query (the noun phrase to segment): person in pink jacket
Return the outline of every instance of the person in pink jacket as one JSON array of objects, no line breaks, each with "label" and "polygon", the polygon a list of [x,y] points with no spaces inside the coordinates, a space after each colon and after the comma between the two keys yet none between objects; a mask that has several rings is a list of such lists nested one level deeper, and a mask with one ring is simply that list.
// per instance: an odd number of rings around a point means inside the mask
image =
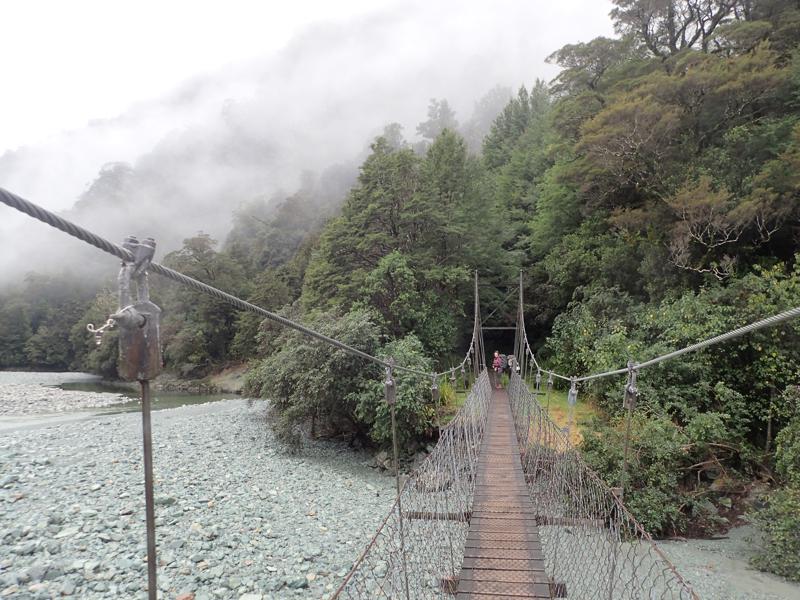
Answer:
[{"label": "person in pink jacket", "polygon": [[501,384],[500,384],[503,367],[503,362],[501,357],[499,351],[495,350],[492,365],[493,370],[495,374],[495,385],[496,389],[501,389]]}]

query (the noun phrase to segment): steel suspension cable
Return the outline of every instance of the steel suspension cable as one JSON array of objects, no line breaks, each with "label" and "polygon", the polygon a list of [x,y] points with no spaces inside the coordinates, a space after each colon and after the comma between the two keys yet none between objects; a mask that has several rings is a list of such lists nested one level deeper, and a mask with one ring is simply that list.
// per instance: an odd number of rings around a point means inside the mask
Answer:
[{"label": "steel suspension cable", "polygon": [[[239,309],[252,312],[288,328],[293,329],[304,335],[318,340],[352,355],[362,358],[384,367],[391,367],[395,370],[428,378],[431,373],[399,365],[393,365],[387,361],[369,354],[299,323],[251,303],[158,263],[151,263],[148,268],[152,272],[228,303]],[[134,256],[130,251],[101,237],[94,233],[5,189],[0,186],[0,202],[5,204],[71,236],[127,262],[134,262]],[[440,377],[449,373],[449,369],[434,375]],[[465,358],[458,367],[466,363]],[[473,338],[477,332],[473,331]]]},{"label": "steel suspension cable", "polygon": [[[713,337],[667,353],[637,364],[635,368],[639,371],[644,368],[658,364],[688,353],[696,351],[740,337],[746,334],[784,322],[795,318],[800,317],[800,307],[795,307],[760,320]],[[553,371],[542,368],[538,361],[529,344],[524,324],[524,311],[520,310],[521,328],[522,337],[526,351],[538,370],[568,382],[582,383],[612,376],[627,374],[630,370],[627,366],[617,369],[585,375],[580,377],[568,377]]]}]

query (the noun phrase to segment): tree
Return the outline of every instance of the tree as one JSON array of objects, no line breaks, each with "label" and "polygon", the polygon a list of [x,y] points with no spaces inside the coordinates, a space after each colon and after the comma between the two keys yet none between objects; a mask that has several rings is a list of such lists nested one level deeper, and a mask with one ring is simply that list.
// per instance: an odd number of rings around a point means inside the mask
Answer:
[{"label": "tree", "polygon": [[381,137],[385,139],[390,148],[397,150],[407,147],[407,143],[403,135],[403,126],[395,121],[385,126]]},{"label": "tree", "polygon": [[26,342],[32,334],[27,308],[24,300],[16,295],[10,294],[0,300],[0,368],[22,367],[26,365],[27,359],[25,349]]},{"label": "tree", "polygon": [[[292,300],[292,292],[285,280],[282,270],[268,269],[257,275],[253,284],[253,290],[246,299],[255,305],[270,311],[276,311],[282,308]],[[231,341],[230,352],[233,358],[241,360],[249,360],[258,355],[258,336],[264,319],[259,315],[249,311],[242,311],[236,316],[235,335]]]},{"label": "tree", "polygon": [[748,3],[741,0],[613,0],[615,7],[611,12],[616,31],[624,35],[631,35],[643,43],[652,54],[660,58],[672,56],[682,51],[699,47],[702,51],[707,52],[715,30],[729,19],[738,17],[737,9]]},{"label": "tree", "polygon": [[476,154],[480,153],[484,139],[491,129],[493,123],[513,97],[512,89],[498,85],[491,89],[479,100],[475,103],[472,115],[463,127],[463,136],[470,152]]},{"label": "tree", "polygon": [[559,95],[579,93],[583,91],[598,92],[604,88],[603,82],[609,71],[623,63],[632,59],[629,43],[625,40],[613,39],[599,37],[587,43],[568,44],[546,58],[546,62],[558,65],[563,68],[551,83],[552,92]]},{"label": "tree", "polygon": [[[234,326],[237,316],[237,310],[226,302],[195,291],[180,284],[169,282],[165,286],[162,296],[163,321],[162,328],[165,363],[187,376],[205,374],[211,366],[222,364],[229,358],[230,344],[235,333]],[[246,288],[244,276],[239,266],[226,255],[215,250],[217,242],[208,235],[201,232],[185,240],[182,248],[165,256],[164,264],[185,274],[233,294],[243,294]]]},{"label": "tree", "polygon": [[380,136],[371,146],[372,152],[362,166],[357,185],[352,189],[344,205],[340,216],[330,221],[323,231],[317,248],[307,270],[303,288],[303,302],[305,306],[319,308],[340,305],[348,307],[360,297],[366,275],[375,268],[382,257],[395,250],[405,252],[416,243],[420,223],[406,220],[406,209],[412,202],[419,185],[420,158],[409,149],[393,150],[385,139]]},{"label": "tree", "polygon": [[417,133],[426,140],[432,141],[438,137],[445,129],[457,130],[458,126],[454,111],[450,107],[446,99],[439,100],[431,98],[428,108],[428,119],[420,123],[417,127]]},{"label": "tree", "polygon": [[[247,376],[246,393],[271,398],[280,418],[276,425],[280,438],[294,444],[300,443],[302,428],[309,422],[315,434],[317,425],[331,433],[369,433],[369,426],[356,416],[360,393],[371,385],[371,381],[380,381],[382,371],[374,364],[302,335],[295,330],[280,330],[271,346],[275,349],[254,365]],[[335,313],[315,313],[307,322],[310,327],[374,356],[379,350],[379,331],[370,312],[357,310],[343,315]]]}]

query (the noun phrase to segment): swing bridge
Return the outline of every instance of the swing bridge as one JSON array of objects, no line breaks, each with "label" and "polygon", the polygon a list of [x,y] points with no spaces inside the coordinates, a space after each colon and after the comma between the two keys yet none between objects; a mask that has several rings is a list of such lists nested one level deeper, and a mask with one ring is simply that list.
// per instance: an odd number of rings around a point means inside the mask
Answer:
[{"label": "swing bridge", "polygon": [[[342,351],[379,365],[385,372],[385,398],[391,409],[397,494],[384,519],[332,596],[337,599],[390,599],[415,600],[439,598],[515,600],[571,597],[582,600],[699,599],[696,593],[624,505],[625,474],[617,487],[609,487],[583,460],[578,449],[570,441],[573,411],[565,428],[557,426],[539,400],[551,392],[556,379],[569,384],[568,405],[574,408],[580,386],[599,378],[618,377],[630,434],[630,417],[637,403],[637,377],[647,367],[800,316],[798,307],[661,356],[612,371],[569,377],[543,368],[532,351],[526,334],[522,277],[518,290],[514,353],[517,364],[505,389],[498,389],[486,363],[483,330],[496,328],[483,326],[477,272],[474,287],[474,313],[472,339],[461,363],[442,373],[427,373],[373,356],[155,262],[148,243],[117,245],[0,187],[1,202],[122,260],[120,279],[120,310],[95,335],[114,322],[137,335],[136,325],[145,332],[144,341],[120,336],[121,376],[142,383],[149,596],[155,599],[157,574],[148,380],[155,374],[153,352],[161,352],[142,323],[155,321],[155,329],[148,332],[158,340],[158,310],[148,314],[147,273],[154,273],[254,313]],[[396,390],[406,377],[429,378],[433,403],[439,400],[438,382],[444,378],[467,391],[465,403],[450,422],[440,429],[438,443],[422,464],[402,481],[397,468]],[[137,301],[131,300],[130,281],[137,283]],[[623,473],[627,471],[627,435]]]}]

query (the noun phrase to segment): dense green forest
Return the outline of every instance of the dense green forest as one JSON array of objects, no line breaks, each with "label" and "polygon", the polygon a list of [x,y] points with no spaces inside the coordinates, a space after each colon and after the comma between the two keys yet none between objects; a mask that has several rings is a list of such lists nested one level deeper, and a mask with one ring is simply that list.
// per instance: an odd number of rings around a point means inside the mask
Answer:
[{"label": "dense green forest", "polygon": [[[577,375],[641,361],[800,304],[798,224],[800,189],[800,2],[793,0],[615,0],[612,15],[618,36],[565,45],[548,59],[562,69],[554,80],[521,87],[512,98],[497,87],[475,108],[478,116],[462,126],[445,100],[432,100],[415,142],[405,141],[401,126],[390,123],[372,145],[350,189],[338,196],[315,182],[280,200],[251,199],[236,213],[233,229],[222,244],[201,233],[164,258],[164,264],[316,327],[365,351],[431,370],[449,367],[470,340],[473,269],[480,271],[484,307],[497,305],[520,270],[524,271],[529,333],[548,367]],[[787,323],[704,352],[684,356],[641,373],[627,504],[648,530],[658,535],[709,534],[725,529],[745,508],[770,540],[757,565],[800,580],[800,338],[797,323]],[[195,378],[232,363],[249,361],[248,391],[274,399],[282,432],[290,438],[308,424],[315,432],[359,434],[385,444],[388,430],[377,369],[183,288],[159,282],[154,296],[164,310],[164,353],[168,369]],[[102,322],[116,301],[107,288],[69,284],[69,277],[32,275],[0,298],[0,367],[83,369],[114,375],[114,343],[96,347],[84,330],[85,322]],[[582,450],[587,461],[612,483],[619,482],[622,451],[622,381],[604,381],[581,390],[581,401],[594,402],[601,416],[585,430]],[[405,440],[434,436],[436,414],[423,380],[400,379],[399,415]]]}]

